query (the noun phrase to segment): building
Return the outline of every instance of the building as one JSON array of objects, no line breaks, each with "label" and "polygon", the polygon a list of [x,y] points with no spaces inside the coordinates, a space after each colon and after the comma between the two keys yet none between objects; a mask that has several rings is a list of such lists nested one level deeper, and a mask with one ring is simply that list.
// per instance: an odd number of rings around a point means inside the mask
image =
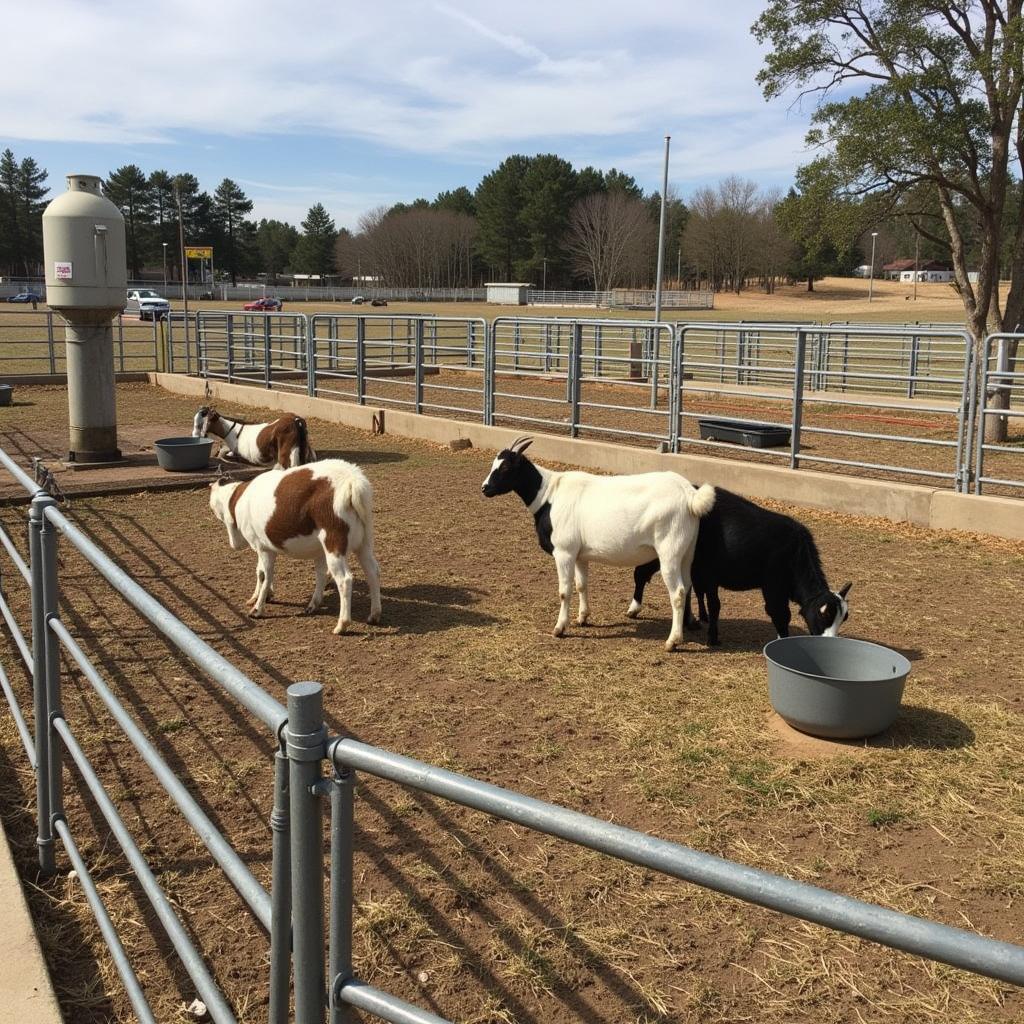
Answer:
[{"label": "building", "polygon": [[953,272],[949,265],[934,260],[917,262],[911,259],[898,259],[883,265],[882,270],[885,279],[896,280],[906,283],[913,283],[916,275],[917,281],[921,283],[941,283],[953,281]]},{"label": "building", "polygon": [[532,285],[525,283],[485,283],[487,303],[507,305],[527,305],[527,291]]}]

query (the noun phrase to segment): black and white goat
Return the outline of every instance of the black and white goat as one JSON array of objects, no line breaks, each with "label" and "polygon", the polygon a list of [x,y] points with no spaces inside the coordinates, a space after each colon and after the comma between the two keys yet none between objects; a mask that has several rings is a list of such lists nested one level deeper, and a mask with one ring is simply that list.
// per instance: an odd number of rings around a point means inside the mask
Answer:
[{"label": "black and white goat", "polygon": [[569,620],[571,586],[574,575],[579,598],[578,624],[585,625],[588,619],[587,569],[590,561],[622,566],[637,566],[657,556],[673,608],[672,628],[665,648],[671,651],[682,639],[683,614],[699,518],[707,514],[714,503],[714,489],[708,484],[698,489],[673,471],[623,476],[597,476],[583,472],[557,472],[535,465],[523,454],[532,441],[524,437],[498,454],[481,489],[488,498],[515,491],[533,515],[540,546],[555,559],[559,580],[560,611],[553,635],[563,636]]},{"label": "black and white goat", "polygon": [[215,408],[203,406],[194,414],[193,437],[205,437],[209,434],[222,438],[232,457],[256,465],[285,469],[303,465],[316,461],[317,456],[309,442],[307,424],[303,418],[291,413],[287,413],[272,421],[261,423],[252,423],[223,416]]},{"label": "black and white goat", "polygon": [[[790,517],[763,508],[727,490],[716,487],[713,510],[701,519],[691,572],[702,620],[708,620],[708,644],[719,645],[718,625],[720,610],[719,588],[736,591],[761,589],[766,611],[781,638],[789,635],[790,601],[796,603],[811,635],[835,636],[850,613],[847,598],[852,583],[847,583],[835,593],[829,588],[812,534],[804,525]],[[634,596],[626,614],[635,618],[640,612],[645,585],[659,568],[657,560],[634,569]],[[693,627],[687,593],[684,625]]]}]

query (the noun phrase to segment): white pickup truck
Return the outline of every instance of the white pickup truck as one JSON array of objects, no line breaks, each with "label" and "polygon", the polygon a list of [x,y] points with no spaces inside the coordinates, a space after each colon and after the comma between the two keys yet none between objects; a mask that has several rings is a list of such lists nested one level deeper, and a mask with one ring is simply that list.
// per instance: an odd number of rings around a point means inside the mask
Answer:
[{"label": "white pickup truck", "polygon": [[128,289],[125,313],[132,314],[137,314],[140,320],[154,320],[166,318],[170,311],[170,302],[151,289]]}]

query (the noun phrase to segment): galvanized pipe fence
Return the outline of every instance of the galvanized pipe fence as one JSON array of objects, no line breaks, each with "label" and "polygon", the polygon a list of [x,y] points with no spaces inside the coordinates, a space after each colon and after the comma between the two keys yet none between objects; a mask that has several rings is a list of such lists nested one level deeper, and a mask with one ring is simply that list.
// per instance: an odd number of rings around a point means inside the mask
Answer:
[{"label": "galvanized pipe fence", "polygon": [[[448,1024],[443,1019],[358,979],[353,960],[353,916],[357,898],[352,864],[355,846],[354,795],[358,773],[387,780],[603,854],[770,909],[1005,982],[1024,986],[1024,947],[874,905],[636,831],[347,738],[331,737],[324,720],[322,685],[314,682],[295,683],[287,691],[287,708],[255,684],[152,597],[75,525],[6,452],[0,449],[0,463],[30,495],[28,560],[2,528],[0,538],[19,579],[31,589],[31,644],[27,642],[6,598],[6,574],[0,574],[0,607],[32,683],[31,726],[2,667],[3,690],[36,781],[37,848],[42,873],[58,871],[58,841],[77,874],[136,1017],[146,1024],[156,1021],[143,987],[68,823],[64,808],[64,771],[76,770],[138,881],[170,943],[215,1024],[233,1024],[236,1018],[215,977],[217,968],[197,948],[81,744],[62,706],[62,651],[78,669],[269,936],[269,1024],[346,1024],[352,1007],[394,1024]],[[271,889],[268,893],[134,720],[60,616],[59,543],[74,550],[176,649],[271,732],[278,744],[273,769]],[[322,801],[330,805],[330,829],[324,837]]]},{"label": "galvanized pipe fence", "polygon": [[[705,451],[778,462],[791,468],[818,466],[881,476],[909,476],[968,493],[978,468],[979,368],[968,332],[936,325],[893,326],[654,321],[622,318],[502,316],[492,319],[386,313],[250,314],[199,311],[192,320],[192,345],[181,354],[181,325],[169,323],[174,368],[205,377],[499,425],[656,446],[667,452]],[[782,447],[739,448],[708,425],[775,427],[789,434]],[[1024,388],[1004,388],[1011,410],[1024,409]],[[1024,487],[1024,478],[997,476],[989,482]]]}]

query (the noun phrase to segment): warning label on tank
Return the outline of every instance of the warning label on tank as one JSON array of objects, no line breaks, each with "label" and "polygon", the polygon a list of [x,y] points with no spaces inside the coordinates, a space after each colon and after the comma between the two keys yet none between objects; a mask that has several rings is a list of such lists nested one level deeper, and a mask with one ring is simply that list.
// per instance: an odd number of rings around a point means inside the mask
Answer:
[{"label": "warning label on tank", "polygon": [[73,266],[72,262],[54,262],[54,275],[56,280],[71,280],[73,276]]}]

